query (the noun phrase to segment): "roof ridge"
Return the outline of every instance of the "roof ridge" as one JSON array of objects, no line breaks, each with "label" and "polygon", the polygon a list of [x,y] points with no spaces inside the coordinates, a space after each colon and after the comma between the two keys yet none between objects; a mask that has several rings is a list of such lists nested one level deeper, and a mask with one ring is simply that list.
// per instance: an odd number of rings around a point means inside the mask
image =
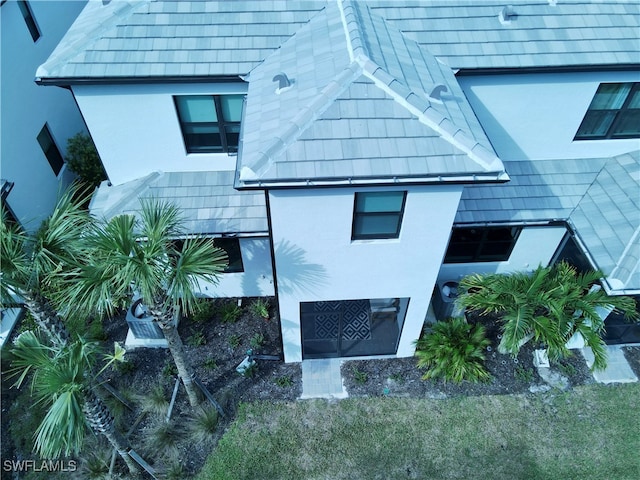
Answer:
[{"label": "roof ridge", "polygon": [[[102,216],[108,219],[118,214],[133,200],[136,198],[140,198],[143,193],[148,190],[152,184],[164,175],[164,172],[159,171],[155,171],[139,179],[139,184],[128,193],[127,193],[107,208],[102,211]],[[128,182],[120,185],[127,185]]]},{"label": "roof ridge", "polygon": [[53,73],[49,70],[51,66],[59,69],[61,62],[66,62],[85,51],[88,46],[100,40],[100,35],[113,27],[124,17],[144,5],[148,6],[150,0],[126,0],[104,3],[90,0],[83,9],[78,18],[82,17],[82,20],[87,20],[83,13],[90,8],[94,10],[95,14],[90,16],[91,24],[96,27],[88,31],[84,28],[87,23],[75,21],[65,35],[68,39],[69,35],[76,35],[72,40],[65,43],[65,48],[58,52],[58,47],[54,50],[44,63],[39,66],[36,72],[36,78],[51,77]]},{"label": "roof ridge", "polygon": [[[466,154],[472,160],[489,171],[499,169],[504,171],[504,166],[497,155],[482,145],[474,138],[464,130],[456,126],[451,119],[434,107],[430,101],[419,96],[414,90],[391,74],[384,68],[373,61],[362,39],[362,20],[352,0],[337,0],[347,38],[347,43],[352,61],[358,63],[362,69],[363,75],[373,81],[375,85],[389,95],[397,102],[411,113],[417,117],[419,121],[436,132],[445,140]],[[422,55],[429,52],[416,42],[408,39],[400,30],[404,43],[410,42],[416,45]],[[371,12],[370,7],[365,5],[370,14],[378,16],[388,28],[397,29],[389,24],[385,19]]]}]

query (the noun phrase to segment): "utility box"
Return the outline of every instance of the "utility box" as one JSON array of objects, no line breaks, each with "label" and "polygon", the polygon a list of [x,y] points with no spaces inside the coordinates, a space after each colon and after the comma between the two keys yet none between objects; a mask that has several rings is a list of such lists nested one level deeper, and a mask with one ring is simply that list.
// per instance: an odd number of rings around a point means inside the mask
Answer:
[{"label": "utility box", "polygon": [[458,296],[458,292],[459,286],[458,282],[452,281],[447,281],[440,285],[436,284],[432,299],[432,303],[435,315],[438,321],[453,317],[458,317],[463,315],[463,310],[456,307],[456,300]]}]

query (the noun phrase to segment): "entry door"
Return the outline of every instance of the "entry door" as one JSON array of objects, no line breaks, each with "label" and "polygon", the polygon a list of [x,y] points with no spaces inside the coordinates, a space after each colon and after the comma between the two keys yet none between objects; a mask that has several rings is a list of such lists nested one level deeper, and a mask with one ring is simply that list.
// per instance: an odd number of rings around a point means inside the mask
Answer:
[{"label": "entry door", "polygon": [[301,303],[301,319],[303,358],[324,358],[348,356],[356,345],[371,338],[371,306],[369,300],[349,300],[344,301],[310,302]]}]

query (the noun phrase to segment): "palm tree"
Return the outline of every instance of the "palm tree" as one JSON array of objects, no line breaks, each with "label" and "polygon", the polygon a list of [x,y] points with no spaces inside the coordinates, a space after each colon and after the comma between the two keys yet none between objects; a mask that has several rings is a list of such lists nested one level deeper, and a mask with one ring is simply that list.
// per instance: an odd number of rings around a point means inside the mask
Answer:
[{"label": "palm tree", "polygon": [[571,354],[566,347],[567,342],[577,331],[582,335],[586,343],[593,351],[595,359],[593,369],[602,369],[606,367],[606,348],[601,336],[604,329],[604,321],[597,312],[601,308],[614,308],[623,312],[626,318],[630,319],[636,316],[634,300],[630,297],[608,296],[597,284],[604,274],[596,271],[578,274],[575,268],[564,262],[548,267],[538,267],[533,273],[521,272],[506,274],[478,274],[465,277],[461,282],[463,293],[457,298],[460,305],[483,315],[494,313],[501,316],[503,335],[499,349],[516,355],[522,345],[532,338],[546,345],[550,360],[557,360]]},{"label": "palm tree", "polygon": [[77,187],[71,187],[59,200],[51,216],[46,220],[35,234],[29,235],[18,225],[8,221],[6,212],[2,209],[2,221],[0,227],[0,266],[2,274],[0,278],[0,305],[7,306],[15,303],[16,296],[22,300],[40,328],[55,342],[63,345],[70,339],[65,325],[50,301],[50,296],[59,286],[58,280],[61,273],[75,265],[83,262],[84,251],[80,236],[91,220],[87,212],[81,207],[86,195]]},{"label": "palm tree", "polygon": [[78,453],[82,448],[87,424],[97,433],[103,434],[118,452],[132,474],[137,474],[139,469],[128,453],[129,448],[126,441],[115,429],[114,420],[107,408],[95,391],[99,383],[97,378],[112,362],[122,360],[125,351],[116,344],[116,352],[112,355],[105,355],[107,362],[100,371],[94,374],[99,344],[79,339],[65,345],[46,345],[34,332],[26,331],[16,338],[13,349],[12,374],[20,374],[15,386],[20,387],[31,372],[32,390],[36,400],[46,406],[47,411],[43,420],[36,431],[35,450],[42,458],[57,458],[63,454],[67,456]]},{"label": "palm tree", "polygon": [[77,269],[68,279],[68,289],[64,289],[65,295],[64,302],[81,310],[111,313],[130,302],[133,287],[142,297],[152,318],[161,328],[177,368],[178,374],[187,392],[191,406],[199,404],[197,390],[193,382],[192,369],[186,357],[182,341],[178,333],[174,319],[180,309],[192,314],[196,306],[196,295],[200,280],[215,282],[227,263],[226,253],[205,238],[198,236],[188,236],[180,249],[175,240],[182,235],[179,210],[173,205],[153,200],[142,201],[139,221],[132,215],[118,215],[107,222],[99,223],[87,237],[90,253],[88,262]]}]

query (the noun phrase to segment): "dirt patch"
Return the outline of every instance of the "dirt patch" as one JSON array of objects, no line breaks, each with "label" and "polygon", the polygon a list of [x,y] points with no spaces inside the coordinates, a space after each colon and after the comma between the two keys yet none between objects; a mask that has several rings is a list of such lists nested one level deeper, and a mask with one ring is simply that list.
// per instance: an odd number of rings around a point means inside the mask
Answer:
[{"label": "dirt patch", "polygon": [[636,376],[640,379],[640,346],[627,346],[621,348],[625,356]]}]

